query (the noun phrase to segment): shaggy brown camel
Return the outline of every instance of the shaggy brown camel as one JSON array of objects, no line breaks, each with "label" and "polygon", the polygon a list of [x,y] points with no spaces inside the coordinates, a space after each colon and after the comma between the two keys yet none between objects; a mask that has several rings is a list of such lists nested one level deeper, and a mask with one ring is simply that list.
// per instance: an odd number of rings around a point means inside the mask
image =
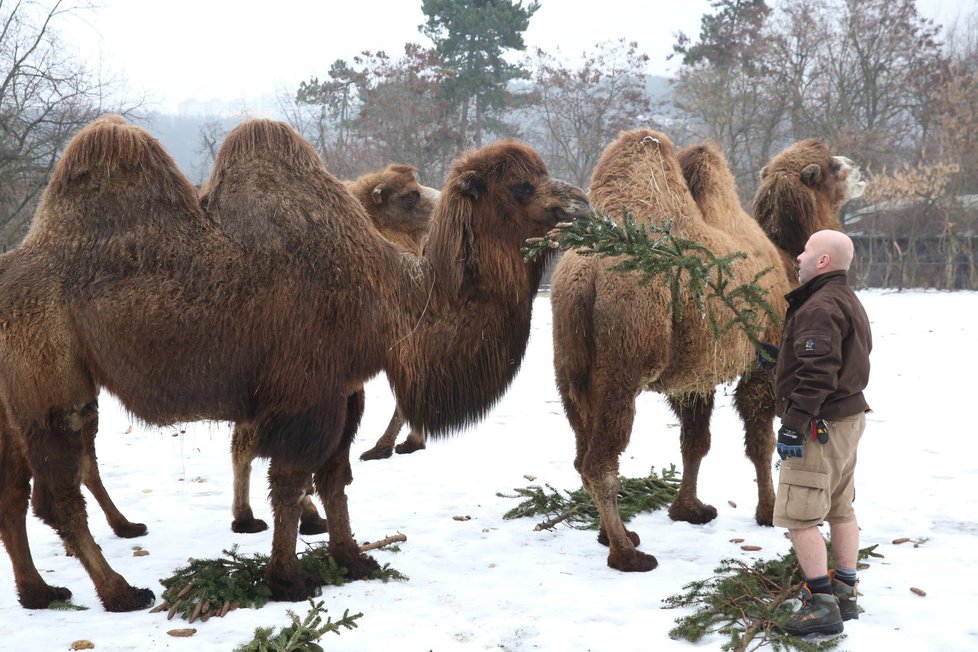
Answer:
[{"label": "shaggy brown camel", "polygon": [[[660,283],[640,284],[640,274],[611,271],[617,260],[583,256],[571,251],[559,262],[551,283],[556,380],[577,444],[575,466],[599,510],[601,521],[599,540],[609,546],[608,566],[625,571],[649,571],[657,566],[655,557],[637,550],[639,535],[625,529],[617,505],[619,456],[628,444],[635,412],[635,396],[644,389],[663,393],[680,420],[683,475],[678,495],[668,512],[672,519],[704,524],[716,517],[716,509],[697,498],[699,464],[710,448],[709,424],[716,385],[740,379],[734,392],[735,406],[745,425],[745,451],[755,468],[759,495],[755,517],[759,524],[771,524],[774,496],[771,474],[774,406],[770,372],[758,368],[754,347],[742,332],[731,332],[717,343],[688,292],[683,291],[681,320],[672,319],[669,289]],[[648,129],[624,133],[604,151],[593,174],[589,199],[597,211],[619,221],[624,210],[645,226],[672,220],[672,234],[703,243],[718,256],[741,251],[749,255],[734,264],[738,283],[750,282],[759,271],[771,268],[760,280],[775,311],[783,313],[785,293],[792,287],[780,254],[756,222],[741,210],[726,160],[714,145],[700,145],[675,154],[668,137]],[[806,186],[807,194],[818,197],[811,210],[812,228],[839,228],[836,210],[848,195],[842,191],[849,168],[841,168],[824,148],[807,151],[807,160],[821,171],[817,185]],[[767,319],[760,337],[780,343],[780,327]],[[718,324],[731,316],[726,307],[715,305]],[[795,169],[793,183],[806,182]],[[781,212],[778,220],[793,220],[790,213]]]},{"label": "shaggy brown camel", "polygon": [[[382,170],[369,172],[352,181],[345,182],[346,186],[363,207],[381,235],[400,249],[419,256],[429,231],[432,216],[439,194],[437,190],[419,184],[416,177],[416,167],[393,163]],[[254,533],[266,530],[268,526],[264,520],[255,518],[250,502],[251,463],[255,457],[255,429],[236,423],[231,444],[233,476],[232,531],[240,533]],[[302,500],[299,533],[308,536],[327,532],[327,523],[320,515],[312,497],[314,488],[311,481]],[[377,459],[390,456],[395,438],[405,422],[400,410],[396,408],[385,433],[372,450],[361,455],[361,459]],[[420,448],[424,448],[424,435],[420,429],[412,428],[406,443],[420,441]]]},{"label": "shaggy brown camel", "polygon": [[[237,127],[225,139],[201,198],[155,139],[118,118],[98,120],[75,135],[58,163],[23,243],[0,257],[0,402],[0,534],[11,559],[20,603],[31,609],[71,597],[69,589],[47,585],[33,564],[26,534],[27,504],[58,532],[88,572],[107,611],[141,610],[155,601],[151,590],[133,587],[107,563],[90,532],[80,487],[85,416],[103,387],[117,396],[134,415],[148,423],[165,424],[203,419],[250,424],[257,430],[257,454],[270,457],[269,480],[275,525],[268,574],[273,598],[296,601],[317,593],[320,581],[303,570],[295,555],[301,496],[312,472],[330,524],[329,552],[351,577],[363,577],[378,564],[359,552],[350,523],[344,487],[352,481],[348,452],[363,410],[362,384],[385,367],[397,383],[428,389],[467,386],[461,400],[400,400],[410,422],[436,433],[474,422],[504,392],[514,372],[512,321],[520,313],[529,325],[530,302],[545,263],[524,264],[521,243],[589,210],[582,191],[550,178],[540,157],[526,146],[506,140],[468,154],[455,162],[437,212],[431,257],[423,265],[382,238],[354,196],[326,170],[313,148],[284,123],[253,119]],[[491,357],[500,344],[505,365],[474,367],[472,357]],[[482,375],[476,383],[455,365],[455,358],[468,358],[465,372]],[[423,346],[424,339],[440,337],[440,345]],[[490,327],[500,322],[509,328],[495,334]]]}]

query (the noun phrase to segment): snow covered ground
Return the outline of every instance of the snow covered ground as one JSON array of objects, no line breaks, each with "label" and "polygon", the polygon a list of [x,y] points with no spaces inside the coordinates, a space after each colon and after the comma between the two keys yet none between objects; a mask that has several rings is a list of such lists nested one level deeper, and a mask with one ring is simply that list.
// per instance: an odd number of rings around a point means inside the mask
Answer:
[{"label": "snow covered ground", "polygon": [[[701,467],[700,497],[718,507],[719,518],[703,527],[671,522],[664,511],[637,517],[630,526],[642,535],[642,549],[656,555],[661,566],[648,574],[625,574],[609,569],[593,532],[560,527],[553,532],[534,532],[535,519],[502,520],[517,501],[495,495],[534,483],[575,490],[581,483],[572,466],[575,445],[553,382],[549,301],[543,294],[537,299],[529,352],[511,389],[483,423],[414,455],[373,462],[353,461],[355,481],[348,490],[353,528],[360,542],[401,532],[408,537],[399,552],[375,551],[375,558],[410,576],[407,582],[359,582],[323,589],[330,616],[363,612],[358,628],[321,641],[328,650],[664,650],[719,649],[720,637],[696,646],[667,637],[680,611],[662,609],[662,600],[691,580],[709,577],[721,558],[772,558],[789,550],[782,530],[758,527],[752,519],[756,498],[752,468],[742,453],[742,431],[727,388],[720,388],[713,423],[713,448]],[[978,600],[975,553],[978,542],[978,449],[974,411],[978,293],[859,292],[873,323],[875,342],[868,399],[872,406],[857,473],[857,503],[864,547],[875,543],[885,557],[861,573],[863,617],[846,625],[845,649],[978,650],[978,621],[969,610]],[[192,557],[215,557],[235,543],[243,554],[270,551],[271,532],[249,535],[230,532],[231,475],[228,425],[209,423],[157,429],[134,421],[107,395],[101,398],[101,428],[97,441],[103,479],[125,515],[150,527],[147,536],[129,541],[114,537],[93,500],[89,500],[90,524],[108,559],[132,584],[163,593],[159,581]],[[86,612],[27,611],[17,604],[9,562],[0,562],[0,648],[12,650],[67,650],[74,640],[90,639],[98,650],[227,651],[251,639],[255,626],[285,626],[287,608],[304,616],[308,603],[272,603],[259,610],[242,609],[201,624],[193,638],[171,638],[165,632],[187,624],[159,613],[106,614],[79,562],[66,556],[55,533],[32,516],[28,519],[34,560],[50,583],[69,587]],[[658,395],[641,395],[632,441],[621,460],[623,474],[634,478],[680,461],[677,421]],[[367,409],[353,456],[370,447],[386,425],[394,403],[383,375],[367,384]],[[257,517],[270,519],[263,464],[255,464],[252,498]],[[733,538],[761,547],[760,552],[744,552]],[[132,557],[134,544],[149,550],[149,556]]]}]

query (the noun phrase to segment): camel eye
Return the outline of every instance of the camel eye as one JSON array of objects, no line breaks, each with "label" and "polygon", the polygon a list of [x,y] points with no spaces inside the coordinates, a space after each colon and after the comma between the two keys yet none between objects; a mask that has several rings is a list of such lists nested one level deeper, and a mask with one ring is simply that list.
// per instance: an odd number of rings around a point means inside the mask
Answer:
[{"label": "camel eye", "polygon": [[532,184],[526,182],[522,182],[511,186],[510,190],[515,198],[521,201],[525,200],[534,194],[535,190]]},{"label": "camel eye", "polygon": [[399,198],[399,202],[402,207],[406,209],[410,209],[417,205],[420,198],[420,191],[412,191],[403,195]]}]

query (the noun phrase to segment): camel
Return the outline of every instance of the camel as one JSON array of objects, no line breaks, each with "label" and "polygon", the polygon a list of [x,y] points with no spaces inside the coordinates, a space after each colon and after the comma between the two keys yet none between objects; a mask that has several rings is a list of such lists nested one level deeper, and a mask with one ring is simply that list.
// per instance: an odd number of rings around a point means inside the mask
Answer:
[{"label": "camel", "polygon": [[[757,523],[771,525],[774,497],[770,463],[774,447],[772,370],[759,368],[755,347],[741,331],[727,333],[717,343],[688,292],[683,291],[681,320],[670,314],[671,293],[662,283],[641,284],[640,274],[611,271],[616,259],[583,256],[570,250],[557,265],[551,283],[555,373],[564,408],[577,440],[575,466],[600,512],[599,541],[609,546],[608,565],[622,571],[650,571],[658,565],[656,557],[637,550],[641,538],[624,527],[617,505],[619,457],[629,442],[638,392],[648,390],[662,393],[679,419],[683,475],[678,494],[668,512],[671,519],[703,524],[716,517],[716,509],[697,498],[699,464],[710,448],[709,424],[716,385],[740,379],[734,391],[734,404],[745,425],[745,451],[755,468],[758,488]],[[593,173],[589,198],[595,210],[619,221],[624,210],[645,226],[672,221],[672,234],[703,243],[718,256],[740,251],[749,255],[734,264],[738,283],[749,282],[757,273],[770,269],[759,279],[775,312],[784,314],[784,297],[795,283],[782,263],[786,256],[775,245],[787,248],[797,229],[784,223],[794,219],[791,210],[768,211],[759,223],[741,210],[730,171],[720,150],[707,143],[676,152],[665,134],[642,129],[623,133],[604,152]],[[768,167],[768,178],[781,178],[797,189],[798,209],[807,219],[800,229],[840,228],[836,210],[849,197],[847,175],[858,180],[858,170],[830,156],[824,146],[799,146],[779,155]],[[763,315],[761,338],[780,344],[780,324]],[[789,193],[765,181],[759,193],[772,192],[767,201],[772,207]],[[724,323],[730,310],[716,304],[718,323]],[[802,211],[802,198],[813,204]],[[785,236],[769,240],[765,233]]]},{"label": "camel", "polygon": [[[86,570],[106,611],[129,611],[148,607],[156,600],[150,589],[133,587],[108,564],[90,532],[80,489],[84,417],[103,388],[118,397],[130,412],[147,423],[164,424],[201,420],[231,421],[256,428],[256,454],[270,458],[269,485],[275,523],[267,577],[274,600],[297,601],[318,593],[320,581],[302,569],[295,555],[301,499],[311,473],[330,524],[328,551],[353,579],[366,576],[378,563],[358,550],[350,522],[344,487],[352,481],[349,452],[363,409],[363,382],[385,369],[409,421],[436,436],[475,423],[508,387],[526,342],[532,299],[545,262],[524,263],[519,245],[590,209],[583,191],[549,177],[539,154],[521,143],[503,140],[461,157],[454,163],[435,216],[427,260],[402,252],[381,236],[353,195],[327,171],[313,148],[285,123],[252,119],[230,131],[200,196],[159,143],[145,131],[116,117],[96,121],[78,132],[61,155],[23,243],[0,257],[0,380],[0,534],[12,563],[19,600],[25,608],[39,608],[71,596],[69,589],[47,585],[33,564],[26,532],[27,504],[68,543]],[[456,401],[432,390],[464,386]],[[415,387],[431,393],[432,401],[417,397]],[[505,365],[477,364],[499,358]],[[512,325],[518,314],[526,326]]]},{"label": "camel", "polygon": [[[351,181],[343,182],[364,208],[374,225],[382,236],[401,250],[420,256],[430,227],[431,217],[439,195],[438,190],[418,184],[415,167],[401,164],[392,164],[381,170],[369,172]],[[239,533],[256,533],[267,529],[267,522],[254,517],[250,502],[251,463],[255,457],[255,430],[237,423],[233,432],[231,449],[233,474],[232,531]],[[312,497],[314,489],[311,481],[302,499],[299,532],[306,536],[325,533],[328,529],[327,523],[320,515]],[[361,459],[377,459],[390,456],[397,435],[405,422],[401,412],[397,407],[384,434],[375,447],[361,455]],[[412,429],[406,442],[398,447],[409,446],[420,440],[420,449],[425,447],[424,434],[418,429]]]}]

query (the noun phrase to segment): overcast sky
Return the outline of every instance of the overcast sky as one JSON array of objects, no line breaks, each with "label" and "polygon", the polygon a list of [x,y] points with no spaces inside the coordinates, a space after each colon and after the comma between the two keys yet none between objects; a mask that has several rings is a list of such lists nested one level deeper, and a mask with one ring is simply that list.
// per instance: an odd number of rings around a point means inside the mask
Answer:
[{"label": "overcast sky", "polygon": [[[249,100],[286,90],[294,91],[300,82],[314,76],[324,77],[331,63],[338,58],[349,59],[362,50],[384,50],[396,57],[406,42],[431,43],[417,30],[424,18],[417,0],[128,0],[101,0],[99,8],[61,22],[63,42],[102,70],[104,76],[125,78],[129,97],[147,96],[150,109],[175,110],[179,102],[189,99]],[[599,42],[621,38],[638,41],[641,49],[651,57],[649,73],[670,75],[676,64],[667,60],[678,31],[698,36],[701,15],[711,11],[710,0],[543,0],[525,35],[527,45],[555,53],[559,50],[569,62]],[[917,0],[923,14],[946,25],[959,13],[974,9],[977,0]]]}]

